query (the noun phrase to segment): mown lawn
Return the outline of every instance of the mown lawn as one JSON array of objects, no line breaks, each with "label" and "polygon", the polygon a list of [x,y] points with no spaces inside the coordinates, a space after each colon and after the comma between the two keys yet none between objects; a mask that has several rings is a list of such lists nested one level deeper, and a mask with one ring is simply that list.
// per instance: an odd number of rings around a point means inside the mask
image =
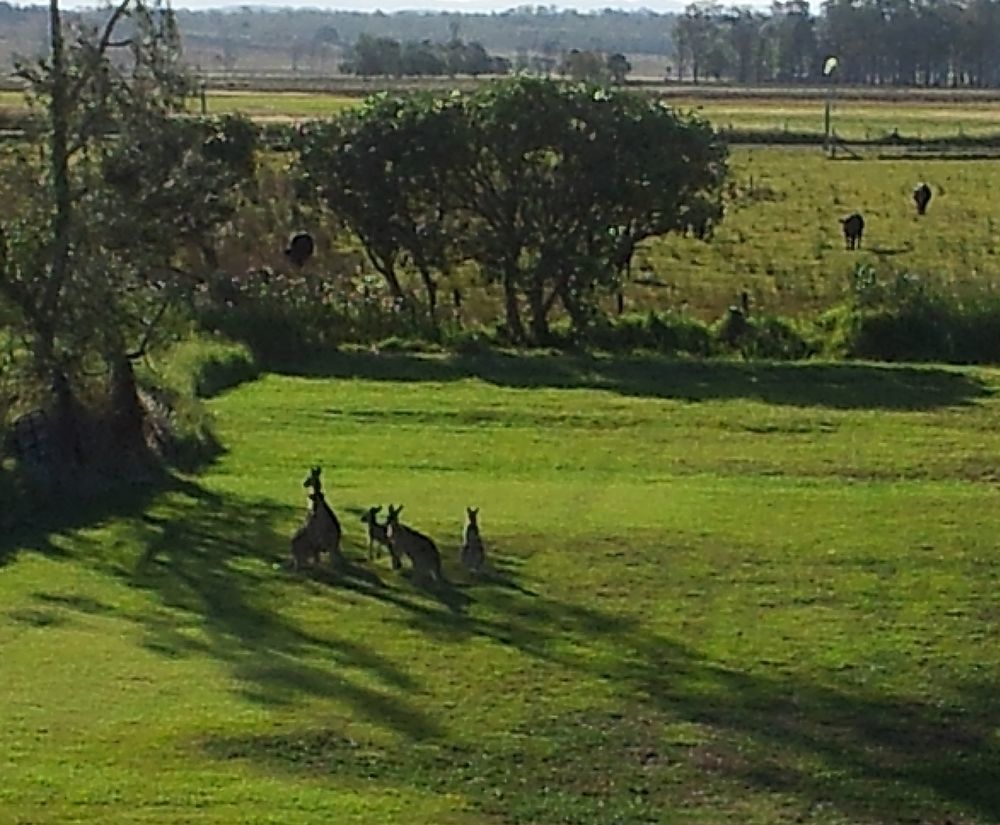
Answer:
[{"label": "mown lawn", "polygon": [[[495,356],[475,360],[346,355],[299,376],[270,375],[212,401],[225,451],[201,475],[176,478],[167,490],[112,497],[102,512],[58,510],[50,523],[0,542],[0,818],[3,822],[548,823],[990,823],[1000,820],[997,588],[1000,571],[1000,372],[811,364],[786,366]],[[440,543],[451,585],[434,591],[367,558],[358,514],[370,504],[392,502]],[[314,461],[324,465],[329,498],[346,525],[351,571],[298,576],[276,568],[304,508],[302,477]],[[456,562],[466,505],[477,505],[496,575],[472,582]]]}]

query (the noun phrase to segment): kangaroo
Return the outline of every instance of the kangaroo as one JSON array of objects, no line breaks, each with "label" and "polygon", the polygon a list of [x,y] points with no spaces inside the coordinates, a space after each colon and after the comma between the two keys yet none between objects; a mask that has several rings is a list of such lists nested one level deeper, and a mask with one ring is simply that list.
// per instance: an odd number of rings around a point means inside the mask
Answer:
[{"label": "kangaroo", "polygon": [[360,520],[368,526],[368,553],[369,559],[374,559],[377,552],[376,544],[381,544],[389,550],[393,569],[401,568],[401,562],[393,547],[387,532],[387,525],[378,523],[377,514],[382,510],[381,506],[375,506],[368,509]]},{"label": "kangaroo", "polygon": [[423,578],[432,579],[445,584],[439,551],[431,539],[415,530],[399,523],[399,515],[404,506],[394,507],[389,504],[386,526],[387,534],[395,556],[400,557],[404,555],[408,556],[417,575]]},{"label": "kangaroo", "polygon": [[293,570],[298,570],[308,562],[314,566],[319,563],[321,552],[324,548],[326,532],[321,519],[317,517],[313,496],[310,495],[312,506],[304,524],[296,531],[291,540],[291,562]]},{"label": "kangaroo", "polygon": [[342,530],[339,521],[325,499],[320,478],[321,467],[313,467],[303,483],[303,487],[312,488],[309,497],[311,508],[310,523],[315,522],[313,529],[313,534],[321,549],[329,551],[331,563],[335,565],[342,564],[344,560],[340,546],[342,534]]},{"label": "kangaroo", "polygon": [[477,519],[479,508],[467,508],[468,523],[464,529],[463,540],[460,557],[464,566],[473,573],[480,573],[485,563],[485,550],[478,527]]}]

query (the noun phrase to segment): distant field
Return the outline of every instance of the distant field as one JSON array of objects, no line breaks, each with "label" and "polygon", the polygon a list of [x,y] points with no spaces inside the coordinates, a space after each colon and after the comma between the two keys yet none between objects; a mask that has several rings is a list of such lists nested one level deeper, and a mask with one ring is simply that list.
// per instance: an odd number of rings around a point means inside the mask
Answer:
[{"label": "distant field", "polygon": [[[712,317],[718,315],[741,289],[748,289],[763,308],[789,314],[817,311],[842,298],[849,284],[848,275],[859,264],[873,264],[884,275],[902,269],[970,294],[1000,286],[1000,220],[994,206],[995,193],[1000,189],[1000,160],[828,160],[819,149],[735,148],[731,160],[731,181],[737,192],[728,204],[724,221],[710,244],[673,236],[652,242],[638,254],[633,274],[653,278],[660,287],[633,286],[633,300],[643,305],[677,306],[687,303],[694,312]],[[846,252],[837,219],[859,210],[867,221],[862,251]],[[935,192],[927,215],[918,219],[911,200],[912,187],[925,179]]]},{"label": "distant field", "polygon": [[[882,137],[897,129],[902,136],[924,139],[957,136],[1000,135],[1000,102],[933,103],[901,101],[867,102],[853,100],[834,103],[832,114],[832,126],[837,135],[846,140],[867,140]],[[718,128],[764,131],[782,130],[822,135],[824,130],[824,103],[820,100],[764,99],[723,100],[691,98],[669,98],[673,105],[698,111]]]},{"label": "distant field", "polygon": [[207,95],[209,113],[240,113],[256,119],[278,120],[320,118],[333,115],[348,107],[358,104],[360,98],[318,93],[286,92],[270,92],[266,93],[214,90]]},{"label": "distant field", "polygon": [[[853,90],[833,105],[833,128],[844,140],[864,140],[884,137],[896,129],[905,137],[926,139],[943,137],[1000,135],[1000,101],[971,93],[932,100],[918,93],[911,98],[895,93],[879,100],[868,99],[863,90]],[[698,111],[719,128],[772,132],[781,131],[822,135],[824,103],[821,97],[815,97],[817,90],[791,90],[771,95],[760,90],[708,87],[699,95],[691,87],[672,89],[665,87],[666,99],[677,108]],[[296,120],[328,116],[357,103],[359,96],[379,90],[380,83],[353,81],[350,94],[304,91],[261,91],[213,89],[208,94],[209,113],[242,113],[261,120]],[[18,92],[0,92],[0,109],[18,109],[24,100]],[[467,88],[469,81],[463,80],[457,84]]]},{"label": "distant field", "polygon": [[[833,126],[839,136],[847,141],[883,137],[896,128],[906,137],[929,138],[964,135],[1000,135],[1000,102],[944,102],[938,103],[899,101],[872,102],[851,100],[836,103],[833,112]],[[680,109],[698,111],[717,127],[761,131],[790,131],[823,135],[823,101],[794,98],[758,98],[720,99],[713,97],[670,97],[668,102]],[[276,92],[212,91],[207,100],[211,112],[241,112],[253,117],[273,119],[298,119],[330,115],[357,102],[357,97],[322,93]]]}]

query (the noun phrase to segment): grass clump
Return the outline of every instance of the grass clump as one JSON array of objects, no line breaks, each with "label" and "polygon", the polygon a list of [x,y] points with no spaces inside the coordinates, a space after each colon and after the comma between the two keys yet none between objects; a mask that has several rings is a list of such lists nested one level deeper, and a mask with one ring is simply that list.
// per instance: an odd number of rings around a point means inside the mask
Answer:
[{"label": "grass clump", "polygon": [[192,336],[174,345],[158,359],[158,372],[164,385],[172,388],[181,394],[193,398],[208,398],[246,381],[253,380],[259,373],[255,359],[247,346],[217,337]]}]

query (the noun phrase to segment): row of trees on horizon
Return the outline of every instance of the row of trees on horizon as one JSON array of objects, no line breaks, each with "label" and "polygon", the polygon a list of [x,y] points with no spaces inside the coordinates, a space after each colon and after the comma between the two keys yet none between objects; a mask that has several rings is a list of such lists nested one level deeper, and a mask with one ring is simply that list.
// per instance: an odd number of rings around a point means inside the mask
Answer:
[{"label": "row of trees on horizon", "polygon": [[837,56],[836,82],[865,85],[1000,87],[1000,0],[825,0],[820,15],[813,15],[806,0],[773,3],[769,12],[708,2],[691,3],[676,23],[673,38],[677,78],[698,82],[707,79],[744,83],[809,83],[821,80],[824,63],[829,56]]},{"label": "row of trees on horizon", "polygon": [[[290,9],[178,10],[177,20],[191,62],[228,69],[298,70],[307,65],[314,71],[331,72],[341,65],[358,74],[486,74],[521,69],[543,73],[559,71],[569,56],[579,64],[578,55],[660,56],[667,79],[748,84],[818,82],[827,56],[840,58],[835,81],[849,84],[1000,87],[1000,0],[825,0],[814,15],[806,0],[776,1],[766,10],[699,0],[679,15],[606,10],[589,14],[546,6],[523,6],[495,14],[400,12],[392,14]],[[39,7],[19,7],[0,1],[0,25],[7,36],[0,40],[0,59],[8,62],[14,46],[26,57],[46,50],[45,10]],[[383,48],[395,40],[400,50],[397,69],[385,71],[386,60],[370,71],[359,63],[373,44]]]}]

